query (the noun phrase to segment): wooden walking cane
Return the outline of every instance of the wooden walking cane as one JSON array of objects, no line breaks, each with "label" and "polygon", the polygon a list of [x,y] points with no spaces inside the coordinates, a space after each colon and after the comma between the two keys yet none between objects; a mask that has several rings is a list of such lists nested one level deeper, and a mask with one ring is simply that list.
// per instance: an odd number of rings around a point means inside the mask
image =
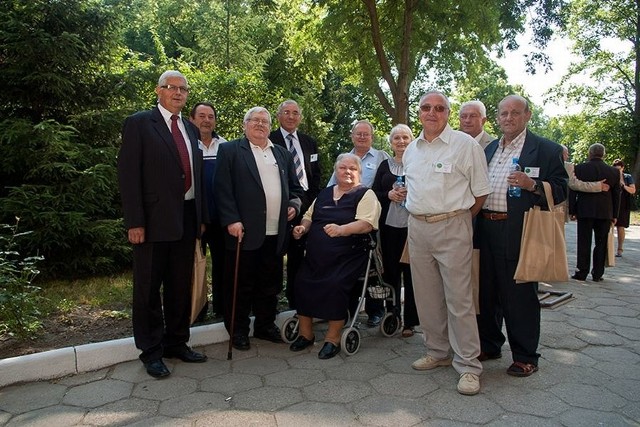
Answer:
[{"label": "wooden walking cane", "polygon": [[237,291],[240,252],[241,238],[238,238],[237,241],[236,254],[234,276],[233,289],[232,304],[232,308],[230,324],[230,336],[228,348],[227,360],[232,360],[232,348],[234,332]]}]

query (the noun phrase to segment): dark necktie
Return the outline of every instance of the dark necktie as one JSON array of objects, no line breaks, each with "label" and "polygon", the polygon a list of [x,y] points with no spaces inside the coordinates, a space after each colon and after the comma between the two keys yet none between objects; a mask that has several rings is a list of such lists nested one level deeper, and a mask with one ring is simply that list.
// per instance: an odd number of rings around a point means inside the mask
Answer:
[{"label": "dark necktie", "polygon": [[297,177],[298,177],[299,181],[302,181],[303,175],[303,170],[300,158],[294,144],[293,138],[293,134],[288,134],[286,138],[289,146],[289,150],[293,156],[294,163]]},{"label": "dark necktie", "polygon": [[189,190],[192,184],[191,181],[191,168],[189,154],[186,144],[185,140],[178,126],[177,120],[180,118],[176,115],[171,115],[171,130],[175,145],[178,150],[184,174],[185,174],[185,193]]}]

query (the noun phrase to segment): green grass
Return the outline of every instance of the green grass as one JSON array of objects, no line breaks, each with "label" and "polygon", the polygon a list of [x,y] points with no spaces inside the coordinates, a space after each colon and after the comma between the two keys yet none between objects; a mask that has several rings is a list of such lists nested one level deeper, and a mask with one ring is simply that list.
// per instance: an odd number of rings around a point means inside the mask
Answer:
[{"label": "green grass", "polygon": [[58,311],[66,313],[81,305],[112,311],[114,317],[130,315],[131,311],[132,287],[131,271],[127,271],[119,275],[89,278],[78,280],[59,280],[40,283],[42,289],[41,296],[45,298],[43,309],[46,313],[52,313]]}]

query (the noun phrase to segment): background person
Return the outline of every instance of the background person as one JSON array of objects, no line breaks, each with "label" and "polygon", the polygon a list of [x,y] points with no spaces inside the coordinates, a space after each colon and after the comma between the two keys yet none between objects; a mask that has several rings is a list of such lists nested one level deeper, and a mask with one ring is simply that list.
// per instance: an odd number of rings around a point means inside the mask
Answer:
[{"label": "background person", "polygon": [[464,102],[461,106],[459,114],[459,129],[471,136],[478,142],[483,149],[487,147],[495,138],[484,130],[484,125],[487,121],[485,104],[478,100]]},{"label": "background person", "polygon": [[[211,274],[212,294],[212,309],[216,316],[223,316],[223,299],[222,290],[225,255],[224,236],[224,230],[220,224],[213,197],[214,179],[217,159],[218,145],[228,141],[216,133],[217,112],[214,106],[207,102],[200,102],[193,106],[190,115],[190,121],[200,130],[200,137],[199,146],[202,151],[203,155],[204,187],[209,216],[209,222],[201,237],[202,247],[205,254],[208,245],[211,258],[212,270]],[[208,310],[208,304],[206,304],[197,318],[195,322],[203,322],[206,318],[206,314]]]},{"label": "background person", "polygon": [[136,347],[142,351],[140,357],[148,374],[154,377],[163,377],[171,374],[161,358],[174,357],[187,362],[204,362],[207,357],[190,349],[187,345],[190,335],[191,287],[196,237],[200,235],[202,224],[208,221],[203,187],[202,154],[198,147],[198,129],[182,117],[180,112],[185,105],[189,90],[187,80],[179,71],[170,70],[162,74],[155,89],[159,104],[149,111],[139,111],[125,120],[122,133],[122,144],[118,157],[118,179],[129,242],[133,244],[133,328]]},{"label": "background person", "polygon": [[218,163],[215,178],[214,196],[221,224],[227,231],[225,236],[227,252],[224,295],[233,295],[237,241],[241,240],[234,332],[230,331],[232,308],[232,302],[225,304],[224,321],[231,338],[233,347],[239,350],[249,350],[250,312],[254,313],[254,337],[278,343],[282,341],[279,329],[274,323],[277,312],[278,293],[282,290],[283,255],[289,233],[287,223],[299,213],[302,191],[297,178],[291,153],[283,147],[273,144],[268,138],[271,121],[270,113],[264,107],[254,107],[246,112],[243,122],[245,137],[220,145],[218,153]]},{"label": "background person", "polygon": [[358,156],[348,153],[339,155],[333,169],[337,183],[322,190],[304,217],[301,224],[293,228],[293,237],[297,239],[308,234],[308,242],[306,256],[296,279],[296,296],[300,335],[290,346],[291,351],[300,351],[312,345],[315,340],[312,328],[312,318],[328,319],[329,325],[324,344],[318,355],[319,359],[330,359],[340,352],[340,335],[348,311],[351,293],[359,279],[365,272],[369,247],[361,235],[368,233],[377,228],[380,214],[380,206],[374,193],[360,182],[361,163]]},{"label": "background person", "polygon": [[616,221],[617,239],[617,246],[616,257],[621,257],[623,252],[623,248],[625,237],[625,229],[629,227],[630,223],[630,214],[632,206],[632,198],[636,191],[636,189],[633,178],[631,174],[624,173],[625,164],[621,159],[615,159],[612,165],[620,170],[620,180],[621,192],[619,213]]},{"label": "background person", "polygon": [[419,324],[413,289],[410,266],[400,261],[407,238],[408,217],[409,213],[404,205],[406,198],[406,187],[398,187],[396,184],[399,177],[404,184],[404,174],[402,158],[407,146],[414,138],[410,128],[403,124],[397,124],[390,132],[389,139],[394,156],[392,159],[383,161],[378,168],[372,188],[378,198],[382,208],[381,216],[383,220],[380,226],[380,245],[384,269],[383,280],[395,288],[397,306],[389,308],[396,311],[399,316],[401,312],[401,288],[404,283],[404,290],[403,337],[411,337],[414,333],[414,327]]},{"label": "background person", "polygon": [[[569,190],[569,212],[573,219],[577,219],[577,269],[572,278],[576,280],[586,280],[590,267],[593,281],[603,281],[607,249],[607,237],[612,225],[615,225],[619,211],[620,199],[620,171],[615,168],[604,163],[605,148],[602,144],[596,143],[589,146],[589,161],[575,166],[575,174],[577,178],[586,181],[599,181],[604,179],[611,188],[610,192],[591,193]],[[591,251],[592,235],[595,242],[593,250],[593,264],[591,267]]]},{"label": "background person", "polygon": [[[290,224],[291,228],[299,225],[303,215],[317,196],[320,190],[320,180],[321,176],[320,159],[317,142],[311,137],[297,130],[302,118],[302,111],[295,100],[286,100],[278,106],[277,116],[280,127],[272,132],[269,137],[273,143],[284,147],[292,153],[296,167],[296,173],[304,191],[301,200],[302,204],[299,213]],[[289,239],[287,249],[287,280],[286,295],[290,308],[295,308],[294,293],[294,281],[303,258],[306,244],[306,237],[299,239]],[[296,155],[300,162],[299,167],[296,161]]]}]

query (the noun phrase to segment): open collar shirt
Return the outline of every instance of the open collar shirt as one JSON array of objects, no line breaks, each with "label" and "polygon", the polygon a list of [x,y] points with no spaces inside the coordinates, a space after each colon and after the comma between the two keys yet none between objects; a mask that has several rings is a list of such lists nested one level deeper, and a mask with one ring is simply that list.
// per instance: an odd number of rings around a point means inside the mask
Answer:
[{"label": "open collar shirt", "polygon": [[424,137],[424,131],[408,146],[403,156],[403,161],[407,192],[406,206],[410,213],[416,215],[436,215],[471,208],[475,202],[475,198],[489,194],[491,191],[487,174],[486,158],[480,145],[470,136],[460,131],[454,130],[447,124],[441,134],[429,143]]}]

